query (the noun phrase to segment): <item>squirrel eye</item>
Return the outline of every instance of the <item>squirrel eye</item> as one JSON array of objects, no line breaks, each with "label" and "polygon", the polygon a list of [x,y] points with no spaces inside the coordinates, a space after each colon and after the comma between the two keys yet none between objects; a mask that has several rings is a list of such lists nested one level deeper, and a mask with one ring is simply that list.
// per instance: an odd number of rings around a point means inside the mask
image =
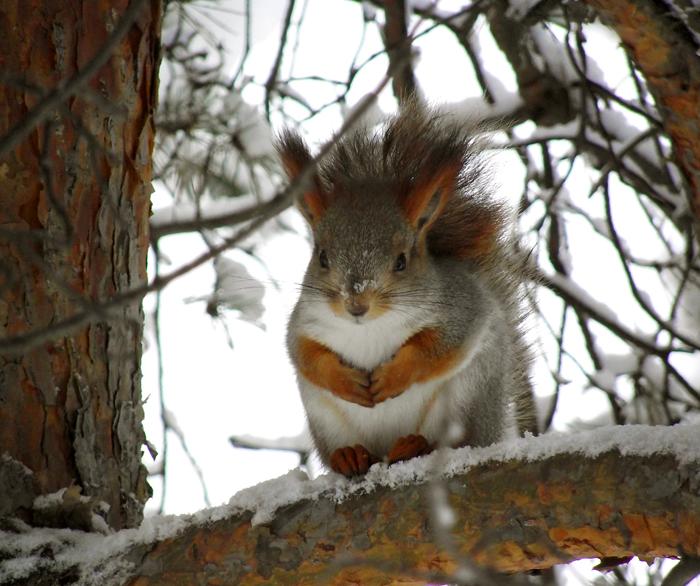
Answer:
[{"label": "squirrel eye", "polygon": [[406,266],[406,257],[404,253],[403,252],[398,255],[394,268],[394,271],[399,272],[405,270]]},{"label": "squirrel eye", "polygon": [[329,263],[327,254],[325,250],[321,250],[321,251],[319,255],[319,263],[321,267],[325,269],[329,268]]}]

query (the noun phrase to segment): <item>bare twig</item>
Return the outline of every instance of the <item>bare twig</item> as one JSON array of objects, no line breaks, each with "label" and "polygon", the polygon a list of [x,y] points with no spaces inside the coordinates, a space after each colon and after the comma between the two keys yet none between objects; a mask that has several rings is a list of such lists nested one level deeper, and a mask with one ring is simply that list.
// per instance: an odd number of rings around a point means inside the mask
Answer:
[{"label": "bare twig", "polygon": [[[110,311],[130,303],[139,303],[147,293],[160,290],[181,276],[209,261],[245,239],[267,221],[289,207],[303,187],[310,179],[319,161],[327,155],[338,140],[358,122],[390,80],[387,74],[373,90],[365,95],[352,112],[345,120],[339,131],[322,147],[316,156],[284,191],[278,194],[264,206],[263,211],[252,216],[250,223],[233,235],[170,273],[153,279],[151,283],[132,289],[110,299],[93,303],[87,309],[64,320],[45,327],[0,340],[0,351],[9,355],[22,353],[35,346],[68,334],[93,321],[100,319],[110,320]],[[247,210],[241,213],[249,214],[253,210]]]}]

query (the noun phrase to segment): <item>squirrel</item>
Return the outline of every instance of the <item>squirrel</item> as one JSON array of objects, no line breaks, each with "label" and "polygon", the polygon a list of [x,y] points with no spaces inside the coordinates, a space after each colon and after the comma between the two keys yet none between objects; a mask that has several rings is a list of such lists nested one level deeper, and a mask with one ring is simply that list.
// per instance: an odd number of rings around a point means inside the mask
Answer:
[{"label": "squirrel", "polygon": [[[524,263],[515,252],[507,208],[490,193],[481,127],[454,124],[436,110],[413,102],[379,129],[360,128],[341,137],[317,166],[295,202],[313,232],[313,252],[288,326],[287,347],[295,370],[313,441],[325,466],[348,477],[364,474],[377,460],[392,463],[429,453],[437,446],[484,446],[505,438],[511,431],[536,431],[536,416],[529,374],[530,354],[522,333]],[[293,180],[315,162],[303,138],[288,128],[277,139],[277,149],[288,178]]]}]

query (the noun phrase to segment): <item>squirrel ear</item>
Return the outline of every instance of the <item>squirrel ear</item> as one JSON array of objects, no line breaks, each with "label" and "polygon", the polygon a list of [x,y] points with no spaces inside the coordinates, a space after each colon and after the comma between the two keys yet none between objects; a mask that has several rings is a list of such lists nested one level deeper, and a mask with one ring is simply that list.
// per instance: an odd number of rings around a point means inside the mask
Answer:
[{"label": "squirrel ear", "polygon": [[406,219],[416,230],[425,234],[429,228],[439,216],[449,199],[453,195],[461,168],[461,161],[450,161],[444,163],[437,168],[421,173],[401,203]]},{"label": "squirrel ear", "polygon": [[[295,131],[286,128],[276,142],[276,147],[288,177],[293,182],[309,165],[313,164],[313,159],[303,138]],[[302,186],[303,192],[295,201],[297,207],[311,225],[315,225],[327,208],[327,199],[317,174],[314,170],[312,177]]]}]

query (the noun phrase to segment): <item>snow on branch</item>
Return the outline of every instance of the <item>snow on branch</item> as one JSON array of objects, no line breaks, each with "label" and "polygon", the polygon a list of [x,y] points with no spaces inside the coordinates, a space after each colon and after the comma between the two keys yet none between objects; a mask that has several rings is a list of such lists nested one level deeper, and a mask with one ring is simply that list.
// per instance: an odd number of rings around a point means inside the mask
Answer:
[{"label": "snow on branch", "polygon": [[628,0],[616,0],[612,2],[596,0],[588,0],[587,3],[594,7],[605,21],[618,33],[627,50],[633,57],[637,67],[644,73],[650,90],[661,110],[665,128],[677,151],[677,159],[691,188],[691,205],[697,218],[700,213],[700,169],[697,163],[700,157],[700,140],[697,125],[688,123],[686,113],[697,110],[700,103],[700,63],[696,56],[699,49],[697,36],[678,34],[678,22],[667,8],[654,2],[632,2]]},{"label": "snow on branch", "polygon": [[[604,428],[574,435],[553,434],[514,440],[484,448],[443,449],[429,456],[391,466],[376,464],[362,480],[350,481],[332,474],[310,481],[298,470],[238,493],[227,505],[180,517],[157,517],[146,520],[140,529],[123,531],[107,536],[64,530],[19,528],[18,533],[0,533],[0,582],[31,583],[33,575],[55,575],[71,585],[212,583],[251,584],[274,583],[315,584],[335,579],[367,583],[380,579],[449,580],[464,562],[505,572],[521,572],[588,557],[614,558],[700,555],[700,426],[688,424],[671,427],[628,426]],[[450,537],[455,549],[440,546],[432,519],[442,516],[431,510],[429,493],[438,486],[444,491],[452,518]]]}]

